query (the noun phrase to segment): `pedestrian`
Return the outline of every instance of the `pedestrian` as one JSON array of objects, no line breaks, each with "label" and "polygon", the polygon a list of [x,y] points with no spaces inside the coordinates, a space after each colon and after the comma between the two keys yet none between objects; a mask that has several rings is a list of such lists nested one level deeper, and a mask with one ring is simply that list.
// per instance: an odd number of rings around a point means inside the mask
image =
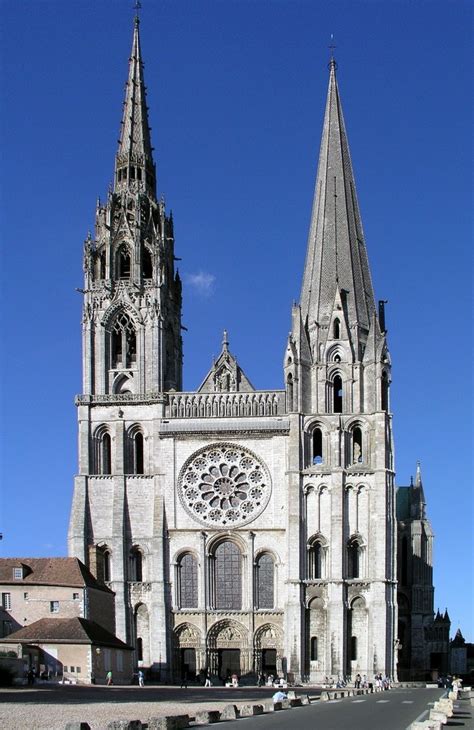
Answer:
[{"label": "pedestrian", "polygon": [[32,684],[33,686],[34,682],[35,677],[34,672],[32,668],[30,668],[27,673],[27,684],[31,686]]},{"label": "pedestrian", "polygon": [[237,687],[238,687],[238,677],[234,672],[231,677],[232,685],[234,688]]},{"label": "pedestrian", "polygon": [[205,677],[205,681],[204,686],[206,687],[210,687],[212,686],[210,670],[208,668],[206,671]]},{"label": "pedestrian", "polygon": [[140,668],[138,671],[138,682],[140,687],[144,687],[144,674],[142,670]]},{"label": "pedestrian", "polygon": [[107,686],[109,686],[113,684],[113,679],[112,672],[113,671],[109,670],[106,675],[106,682]]},{"label": "pedestrian", "polygon": [[356,676],[355,681],[355,688],[358,689],[361,687],[361,679],[362,679],[360,674],[359,672]]},{"label": "pedestrian", "polygon": [[274,703],[278,702],[282,702],[282,701],[287,699],[287,694],[280,689],[276,692],[275,692],[272,698]]}]

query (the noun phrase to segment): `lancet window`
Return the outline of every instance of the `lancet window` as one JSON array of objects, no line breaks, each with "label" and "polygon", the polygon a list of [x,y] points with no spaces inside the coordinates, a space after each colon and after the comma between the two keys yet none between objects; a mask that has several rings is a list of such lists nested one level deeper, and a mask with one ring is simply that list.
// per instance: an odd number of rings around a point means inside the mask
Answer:
[{"label": "lancet window", "polygon": [[341,376],[338,374],[333,377],[333,413],[343,413],[343,387],[342,380]]},{"label": "lancet window", "polygon": [[241,610],[242,606],[242,556],[239,548],[233,541],[224,541],[217,546],[211,558],[211,601],[216,609],[229,610]]},{"label": "lancet window", "polygon": [[111,367],[117,369],[132,367],[136,361],[136,333],[132,322],[127,314],[122,311],[116,318],[113,324],[111,334]]},{"label": "lancet window", "polygon": [[361,558],[362,554],[360,540],[354,536],[349,542],[347,548],[347,577],[353,579],[361,577]]},{"label": "lancet window", "polygon": [[151,279],[153,276],[153,268],[152,257],[150,251],[145,245],[142,250],[142,277],[145,279]]},{"label": "lancet window", "polygon": [[177,586],[178,591],[177,602],[179,608],[194,608],[198,606],[198,572],[197,561],[194,555],[190,553],[186,553],[178,559],[177,570],[178,575]]},{"label": "lancet window", "polygon": [[130,552],[129,567],[129,580],[133,582],[143,582],[143,554],[139,547],[134,546]]},{"label": "lancet window", "polygon": [[255,568],[256,609],[274,608],[274,560],[270,554],[264,553],[258,557]]},{"label": "lancet window", "polygon": [[112,460],[111,437],[109,433],[106,429],[106,427],[100,427],[95,435],[95,473],[103,475],[110,475],[112,472]]},{"label": "lancet window", "polygon": [[322,539],[319,536],[310,540],[308,544],[307,561],[307,578],[311,580],[315,580],[323,578],[325,573],[325,565],[326,549]]},{"label": "lancet window", "polygon": [[119,279],[129,279],[131,274],[131,259],[130,254],[126,246],[122,245],[119,249],[117,253],[117,271]]}]

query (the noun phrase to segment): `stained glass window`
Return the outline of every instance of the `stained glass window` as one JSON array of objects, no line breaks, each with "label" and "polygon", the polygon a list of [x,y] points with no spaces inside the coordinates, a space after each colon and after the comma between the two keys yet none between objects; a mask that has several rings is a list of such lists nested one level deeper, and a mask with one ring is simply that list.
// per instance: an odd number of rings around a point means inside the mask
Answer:
[{"label": "stained glass window", "polygon": [[198,606],[198,584],[197,563],[195,558],[192,554],[188,553],[183,555],[179,563],[179,604],[180,608],[193,608]]},{"label": "stained glass window", "polygon": [[241,610],[242,606],[242,562],[240,550],[234,543],[227,541],[222,543],[216,548],[214,565],[215,575],[215,609]]},{"label": "stained glass window", "polygon": [[258,558],[256,569],[256,590],[257,608],[274,608],[274,565],[272,557],[268,554],[264,554]]}]

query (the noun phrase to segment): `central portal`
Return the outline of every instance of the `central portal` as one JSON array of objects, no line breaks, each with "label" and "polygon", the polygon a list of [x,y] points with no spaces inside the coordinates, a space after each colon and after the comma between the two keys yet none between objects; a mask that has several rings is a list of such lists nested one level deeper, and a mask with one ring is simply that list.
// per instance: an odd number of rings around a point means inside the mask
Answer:
[{"label": "central portal", "polygon": [[240,649],[218,649],[218,672],[219,676],[224,682],[234,674],[240,676],[241,672],[240,659]]}]

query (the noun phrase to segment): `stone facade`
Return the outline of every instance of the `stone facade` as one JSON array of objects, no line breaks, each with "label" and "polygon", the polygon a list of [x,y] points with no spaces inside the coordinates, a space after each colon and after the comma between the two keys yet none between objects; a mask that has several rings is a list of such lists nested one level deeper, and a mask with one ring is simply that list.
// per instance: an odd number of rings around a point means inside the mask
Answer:
[{"label": "stone facade", "polygon": [[197,392],[182,392],[181,284],[174,270],[174,224],[156,195],[156,182],[145,100],[138,23],[136,19],[113,191],[97,208],[95,236],[87,238],[84,251],[83,392],[77,399],[79,427],[79,471],[75,483],[69,535],[69,552],[85,561],[116,593],[117,635],[136,647],[138,662],[168,677],[206,669],[224,679],[227,674],[288,673],[298,680],[322,681],[326,676],[384,673],[395,677],[397,659],[396,528],[392,425],[389,395],[391,368],[386,339],[383,303],[375,304],[334,64],[331,60],[328,94],[301,299],[292,309],[292,326],[283,360],[284,390],[256,391],[230,351],[226,332],[220,353]]}]

